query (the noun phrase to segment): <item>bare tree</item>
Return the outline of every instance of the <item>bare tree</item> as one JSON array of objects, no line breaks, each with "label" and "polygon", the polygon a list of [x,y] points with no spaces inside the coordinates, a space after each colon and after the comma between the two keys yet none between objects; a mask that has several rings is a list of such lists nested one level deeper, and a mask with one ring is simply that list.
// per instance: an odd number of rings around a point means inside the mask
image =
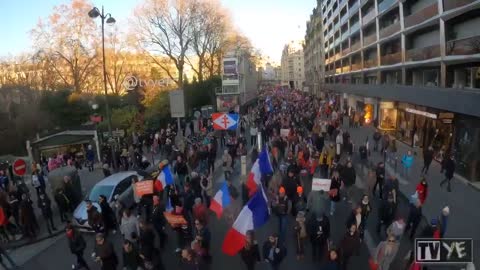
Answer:
[{"label": "bare tree", "polygon": [[35,47],[38,51],[37,56],[50,65],[66,87],[71,87],[77,92],[87,91],[98,87],[97,79],[101,76],[95,76],[98,71],[99,62],[97,58],[98,53],[96,48],[99,48],[99,36],[94,21],[87,16],[88,11],[93,7],[84,0],[74,0],[68,5],[55,6],[53,12],[46,21],[40,20],[35,28],[31,32]]},{"label": "bare tree", "polygon": [[[150,56],[153,62],[161,68],[180,88],[183,86],[184,74],[184,67],[188,50],[193,38],[192,34],[193,30],[194,11],[197,6],[198,0],[146,0],[145,3],[138,7],[135,13],[136,21],[136,31],[142,46]],[[170,67],[170,60],[175,65],[177,74],[172,73]],[[165,61],[161,56],[166,56],[169,61]]]},{"label": "bare tree", "polygon": [[200,82],[204,80],[204,76],[212,76],[214,72],[205,72],[205,69],[211,71],[213,66],[212,61],[217,53],[223,40],[226,38],[228,28],[231,23],[225,9],[221,6],[219,2],[215,0],[209,1],[204,0],[199,2],[195,10],[192,37],[192,50],[194,53],[196,63],[189,58],[187,60],[195,73]]}]

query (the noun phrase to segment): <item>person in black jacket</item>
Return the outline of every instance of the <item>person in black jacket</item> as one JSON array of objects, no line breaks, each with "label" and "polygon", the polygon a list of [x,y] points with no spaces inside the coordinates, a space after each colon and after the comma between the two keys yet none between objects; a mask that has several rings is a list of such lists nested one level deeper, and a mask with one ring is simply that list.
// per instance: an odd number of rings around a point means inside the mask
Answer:
[{"label": "person in black jacket", "polygon": [[426,176],[428,173],[429,168],[432,162],[434,154],[433,148],[434,147],[430,146],[426,149],[425,150],[423,154],[424,164],[424,165],[421,171],[423,174],[424,172]]},{"label": "person in black jacket", "polygon": [[352,188],[354,184],[355,186],[356,174],[355,169],[354,169],[351,161],[347,162],[346,167],[343,168],[341,172],[341,177],[344,183],[346,191],[344,199],[345,201],[348,197],[348,202],[351,203],[352,201]]},{"label": "person in black jacket", "polygon": [[160,244],[160,248],[162,249],[164,248],[167,235],[165,232],[166,219],[163,213],[165,211],[165,207],[161,204],[160,198],[157,196],[153,196],[153,208],[151,218],[151,220],[153,227],[157,233],[159,237]]},{"label": "person in black jacket", "polygon": [[77,259],[77,264],[72,267],[74,269],[81,269],[82,267],[88,270],[90,269],[87,263],[83,257],[84,251],[86,247],[86,243],[82,235],[77,231],[74,228],[71,224],[68,224],[66,228],[66,235],[68,240],[69,246],[71,253],[75,255]]},{"label": "person in black jacket", "polygon": [[389,195],[387,199],[388,200],[382,200],[380,205],[378,215],[379,213],[379,217],[376,230],[379,235],[382,227],[383,226],[385,226],[385,228],[388,228],[395,218],[396,206],[392,195]]},{"label": "person in black jacket", "polygon": [[354,224],[353,223],[347,231],[340,245],[341,255],[341,260],[342,270],[346,270],[351,257],[359,254],[360,244],[361,244],[356,225]]},{"label": "person in black jacket", "polygon": [[312,254],[313,260],[321,260],[326,256],[324,256],[328,245],[327,244],[330,237],[330,223],[328,217],[323,213],[316,217],[316,216],[312,215],[309,228],[309,233],[310,239],[312,246]]},{"label": "person in black jacket", "polygon": [[242,261],[246,264],[247,270],[253,270],[255,269],[255,265],[261,260],[260,255],[258,244],[254,236],[254,232],[253,230],[249,230],[246,234],[246,241],[245,245],[240,252],[241,257]]},{"label": "person in black jacket", "polygon": [[385,169],[384,164],[383,162],[379,162],[376,168],[376,181],[373,187],[373,196],[375,196],[377,185],[379,188],[379,196],[381,200],[382,198],[384,181],[385,179]]},{"label": "person in black jacket", "polygon": [[451,192],[451,185],[450,183],[452,178],[453,178],[455,170],[455,165],[454,158],[455,157],[451,156],[444,161],[444,162],[445,178],[440,184],[440,185],[442,188],[446,181],[447,183],[447,191],[450,192]]},{"label": "person in black jacket", "polygon": [[41,192],[39,195],[38,206],[41,210],[43,217],[44,217],[49,234],[52,234],[52,230],[55,231],[57,230],[53,222],[53,215],[51,207],[51,202],[47,195],[45,193]]},{"label": "person in black jacket", "polygon": [[94,251],[95,261],[100,262],[101,264],[101,270],[116,270],[118,263],[118,259],[116,254],[112,243],[106,240],[104,234],[98,233],[95,238],[95,243],[96,243]]},{"label": "person in black jacket", "polygon": [[110,230],[114,230],[114,234],[115,232],[116,222],[116,218],[114,212],[110,206],[105,196],[100,194],[99,199],[99,204],[101,208],[101,213],[105,227],[105,234],[107,234]]},{"label": "person in black jacket", "polygon": [[271,265],[272,270],[278,270],[280,266],[281,263],[285,257],[287,252],[286,248],[279,243],[277,234],[272,234],[264,244],[262,249],[263,253],[264,260]]},{"label": "person in black jacket", "polygon": [[414,201],[416,202],[410,203],[410,209],[406,227],[404,231],[407,231],[411,229],[410,235],[410,239],[413,239],[416,233],[417,228],[420,223],[423,214],[422,213],[422,206],[419,200]]},{"label": "person in black jacket", "polygon": [[185,177],[188,175],[188,168],[186,162],[184,162],[182,156],[180,155],[176,158],[177,160],[174,169],[174,174],[175,172],[178,176],[178,185],[182,190],[184,186]]},{"label": "person in black jacket", "polygon": [[61,222],[67,222],[68,220],[67,212],[69,211],[70,207],[70,202],[66,196],[65,195],[62,188],[57,188],[54,198],[58,208],[60,215]]},{"label": "person in black jacket", "polygon": [[123,268],[126,270],[137,270],[142,264],[142,260],[138,252],[138,251],[129,240],[125,240],[123,246],[123,250],[122,254],[123,260]]}]

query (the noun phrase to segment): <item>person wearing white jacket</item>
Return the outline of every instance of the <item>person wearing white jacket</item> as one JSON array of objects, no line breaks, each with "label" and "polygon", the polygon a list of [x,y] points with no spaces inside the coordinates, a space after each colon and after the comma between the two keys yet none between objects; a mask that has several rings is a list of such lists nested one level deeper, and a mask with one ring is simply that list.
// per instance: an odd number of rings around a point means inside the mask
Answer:
[{"label": "person wearing white jacket", "polygon": [[125,209],[121,220],[120,230],[122,235],[123,235],[124,239],[134,242],[134,237],[131,236],[135,235],[138,237],[139,233],[139,223],[137,218],[133,215],[131,215],[131,213],[129,209]]}]

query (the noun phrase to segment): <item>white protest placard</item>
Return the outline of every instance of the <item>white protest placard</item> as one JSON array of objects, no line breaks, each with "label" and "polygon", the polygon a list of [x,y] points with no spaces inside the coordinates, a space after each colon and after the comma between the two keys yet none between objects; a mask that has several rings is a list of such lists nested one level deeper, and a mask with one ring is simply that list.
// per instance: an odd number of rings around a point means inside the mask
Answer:
[{"label": "white protest placard", "polygon": [[327,192],[330,190],[331,183],[331,179],[313,178],[312,181],[312,191],[318,191],[323,190]]},{"label": "white protest placard", "polygon": [[288,137],[289,133],[290,133],[290,129],[280,129],[280,133],[281,137]]}]

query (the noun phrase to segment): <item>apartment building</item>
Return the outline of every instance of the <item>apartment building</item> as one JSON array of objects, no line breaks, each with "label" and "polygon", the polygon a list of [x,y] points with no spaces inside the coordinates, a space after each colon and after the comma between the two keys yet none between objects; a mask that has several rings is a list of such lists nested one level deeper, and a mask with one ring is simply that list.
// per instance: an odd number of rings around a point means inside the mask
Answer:
[{"label": "apartment building", "polygon": [[338,92],[338,101],[342,106],[365,112],[369,116],[366,122],[374,122],[379,129],[389,132],[405,143],[422,147],[433,146],[436,160],[441,161],[446,155],[453,154],[457,162],[457,171],[471,181],[480,181],[480,148],[471,146],[480,145],[480,1],[467,0],[322,0],[318,7],[322,21],[323,41],[325,64],[325,90]]},{"label": "apartment building", "polygon": [[[309,21],[307,21],[304,49],[305,84],[309,89],[311,93],[319,94],[323,85],[325,72],[324,65],[325,60],[324,55],[322,24],[321,14],[319,8],[314,8]],[[316,0],[320,4],[322,0]]]},{"label": "apartment building", "polygon": [[304,54],[303,51],[303,42],[299,41],[292,41],[285,45],[283,50],[281,59],[282,79],[282,85],[288,85],[292,88],[299,89],[303,90],[305,78]]},{"label": "apartment building", "polygon": [[238,50],[236,51],[227,53],[223,59],[222,86],[216,89],[217,109],[219,111],[229,111],[234,110],[239,111],[241,105],[243,105],[254,100],[258,93],[257,92],[258,82],[259,76],[255,64],[252,60],[249,51]]}]

